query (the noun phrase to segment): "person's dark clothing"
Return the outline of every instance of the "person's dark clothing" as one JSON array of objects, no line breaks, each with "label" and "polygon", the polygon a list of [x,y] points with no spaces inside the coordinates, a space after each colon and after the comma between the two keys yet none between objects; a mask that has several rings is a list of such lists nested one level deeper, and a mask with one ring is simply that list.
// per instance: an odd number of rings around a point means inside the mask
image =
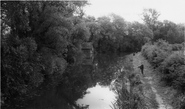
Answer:
[{"label": "person's dark clothing", "polygon": [[143,69],[144,71],[144,65],[143,64],[137,68],[140,68],[142,74],[144,74]]}]

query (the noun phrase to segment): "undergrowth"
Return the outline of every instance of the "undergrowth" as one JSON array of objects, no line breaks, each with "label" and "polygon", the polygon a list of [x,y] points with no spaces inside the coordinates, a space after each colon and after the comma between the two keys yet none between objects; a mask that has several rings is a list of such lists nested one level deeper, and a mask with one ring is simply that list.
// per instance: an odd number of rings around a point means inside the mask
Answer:
[{"label": "undergrowth", "polygon": [[158,104],[155,99],[155,94],[150,93],[152,92],[151,89],[146,89],[146,84],[142,83],[140,78],[139,75],[138,76],[136,72],[134,72],[133,66],[129,58],[131,57],[128,57],[128,61],[127,59],[126,64],[124,62],[124,70],[120,72],[120,74],[116,81],[118,81],[114,84],[116,84],[113,90],[117,95],[115,103],[112,104],[112,109],[156,109],[158,108]]},{"label": "undergrowth", "polygon": [[176,94],[174,93],[173,99],[171,104],[172,104],[175,109],[184,109],[185,101],[185,62],[185,58],[183,54],[184,43],[180,44],[168,44],[166,41],[160,40],[152,44],[145,44],[142,48],[141,54],[149,61],[149,63],[160,73],[158,74],[159,76],[162,84],[163,82],[166,86],[171,87],[176,90],[177,93]]}]

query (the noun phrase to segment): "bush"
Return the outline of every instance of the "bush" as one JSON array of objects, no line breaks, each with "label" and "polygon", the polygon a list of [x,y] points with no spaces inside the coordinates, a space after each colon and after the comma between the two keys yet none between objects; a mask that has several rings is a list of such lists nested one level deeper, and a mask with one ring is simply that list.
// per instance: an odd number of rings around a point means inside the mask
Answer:
[{"label": "bush", "polygon": [[171,46],[166,42],[162,40],[160,40],[153,45],[148,43],[146,44],[142,47],[142,51],[141,52],[144,57],[155,67],[156,67],[160,66],[161,62],[163,62],[164,59],[170,54],[172,50],[171,51]]},{"label": "bush", "polygon": [[157,67],[160,73],[159,74],[161,77],[161,81],[166,85],[174,88],[175,90],[176,88],[177,93],[178,94],[174,95],[174,99],[172,103],[173,107],[176,108],[180,109],[184,109],[185,103],[185,98],[184,94],[185,90],[185,58],[183,52],[180,51],[183,50],[185,43],[179,44],[169,44],[165,41],[161,40],[156,41],[153,45],[148,43],[143,46],[141,52],[144,57],[150,62],[152,66]]},{"label": "bush", "polygon": [[170,44],[164,40],[160,40],[162,39],[159,40],[153,44],[155,45],[161,49],[168,52],[172,50],[171,45],[172,44]]},{"label": "bush", "polygon": [[162,75],[162,78],[161,78],[167,85],[171,86],[180,91],[185,91],[185,62],[184,64],[185,60],[185,56],[184,58],[183,54],[175,52],[175,53],[172,54],[168,57],[162,62],[160,67],[159,68],[160,71]]},{"label": "bush", "polygon": [[18,105],[14,106],[15,104],[20,104],[29,98],[31,98],[36,95],[36,90],[34,93],[33,90],[38,88],[43,82],[44,76],[42,73],[42,66],[43,66],[40,62],[39,56],[36,52],[37,46],[36,42],[31,38],[25,38],[23,39],[15,39],[15,41],[12,41],[12,39],[7,39],[6,44],[5,42],[3,46],[2,44],[2,70],[1,76],[2,82],[2,92],[1,90],[2,98],[2,107],[10,108],[14,107],[15,108],[20,108],[20,106],[23,106],[24,102],[22,105]]},{"label": "bush", "polygon": [[17,38],[18,39],[12,38],[8,38],[7,37],[6,42],[4,42],[1,48],[2,52],[2,67],[1,65],[2,71],[1,75],[2,83],[2,89],[1,93],[2,95],[2,99],[1,103],[3,108],[18,109],[19,109],[27,105],[27,101],[41,95],[43,88],[50,86],[56,86],[59,82],[64,71],[66,67],[66,62],[61,56],[61,58],[51,54],[50,49],[40,49],[43,51],[37,52],[37,44],[33,38],[21,38],[23,39]]},{"label": "bush", "polygon": [[174,51],[178,51],[183,49],[183,44],[173,44],[172,47],[173,52]]},{"label": "bush", "polygon": [[158,68],[161,74],[161,79],[166,85],[171,86],[181,92],[185,91],[185,58],[183,54],[184,53],[178,52],[173,52],[172,54],[172,50],[178,50],[182,49],[183,44],[175,44],[171,45],[167,43],[168,42],[162,40],[158,40],[158,41],[153,44],[155,45],[149,44],[150,43],[144,45],[141,52],[142,54],[152,65],[153,66]]}]

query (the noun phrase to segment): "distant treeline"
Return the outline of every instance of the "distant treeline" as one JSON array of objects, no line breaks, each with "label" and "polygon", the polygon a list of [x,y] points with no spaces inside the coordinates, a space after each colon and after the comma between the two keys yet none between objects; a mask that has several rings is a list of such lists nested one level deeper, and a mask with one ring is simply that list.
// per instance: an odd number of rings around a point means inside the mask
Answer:
[{"label": "distant treeline", "polygon": [[[1,1],[1,51],[2,60],[1,67],[2,72],[1,74],[2,88],[1,92],[2,98],[1,102],[3,107],[10,108],[19,108],[25,105],[25,101],[39,95],[42,91],[41,88],[52,88],[58,85],[61,81],[62,75],[70,65],[81,65],[84,55],[81,49],[81,45],[85,42],[92,42],[96,53],[115,53],[139,51],[144,44],[150,41],[152,42],[158,39],[163,39],[171,43],[182,43],[184,40],[184,25],[178,24],[168,21],[161,22],[157,20],[154,11],[148,10],[144,10],[144,18],[145,24],[137,22],[128,22],[118,15],[113,14],[109,16],[100,17],[96,19],[90,16],[84,16],[83,7],[89,3],[82,1],[13,1],[15,2]],[[155,15],[149,18],[150,14]]]},{"label": "distant treeline", "polygon": [[161,40],[160,40],[152,44],[145,44],[142,49],[142,54],[152,65],[158,71],[158,75],[160,75],[160,79],[165,86],[167,86],[171,87],[177,91],[175,92],[177,93],[173,94],[173,98],[171,102],[174,108],[179,109],[184,109],[185,107],[185,98],[184,100],[185,94],[184,95],[185,89],[185,58],[184,53],[185,43],[179,44],[169,44],[168,42]]}]

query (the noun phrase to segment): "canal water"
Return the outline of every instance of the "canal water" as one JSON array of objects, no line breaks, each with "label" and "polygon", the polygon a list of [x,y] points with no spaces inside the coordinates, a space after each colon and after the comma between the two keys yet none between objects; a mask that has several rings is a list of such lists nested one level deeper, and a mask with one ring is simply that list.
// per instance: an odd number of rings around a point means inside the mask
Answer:
[{"label": "canal water", "polygon": [[88,106],[88,109],[113,109],[110,107],[114,107],[112,105],[116,100],[116,96],[117,96],[113,89],[115,80],[120,72],[125,67],[123,66],[124,62],[125,56],[111,56],[101,55],[97,57],[96,57],[94,61],[94,70],[93,75],[95,80],[97,79],[97,81],[92,81],[97,85],[87,88],[86,92],[87,92],[83,97],[78,99],[76,102],[78,105],[85,106],[85,105]]},{"label": "canal water", "polygon": [[89,105],[89,109],[111,109],[111,107],[109,107],[113,104],[111,103],[114,103],[116,94],[111,90],[109,86],[102,86],[97,83],[98,84],[94,87],[86,89],[88,90],[86,91],[90,93],[86,94],[83,98],[77,100],[77,104],[82,105]]},{"label": "canal water", "polygon": [[[120,72],[126,64],[125,61],[127,59],[126,55],[119,56],[107,55],[99,55],[94,58],[92,64],[75,65],[69,66],[66,68],[65,73],[61,76],[63,76],[60,83],[55,88],[46,90],[44,94],[36,99],[35,98],[31,104],[30,102],[29,108],[25,108],[28,109],[111,109],[112,104],[116,101],[116,95],[114,90],[114,86],[115,80]],[[83,107],[84,108],[79,108],[79,107]]]}]

